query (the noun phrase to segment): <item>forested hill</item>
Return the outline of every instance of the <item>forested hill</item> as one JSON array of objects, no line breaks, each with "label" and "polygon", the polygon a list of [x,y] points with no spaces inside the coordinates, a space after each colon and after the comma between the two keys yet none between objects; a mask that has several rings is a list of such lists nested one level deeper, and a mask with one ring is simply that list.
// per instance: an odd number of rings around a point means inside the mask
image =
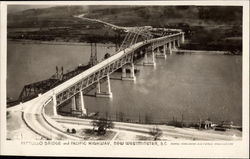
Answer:
[{"label": "forested hill", "polygon": [[242,7],[223,6],[217,7],[219,6],[212,6],[208,7],[204,6],[146,6],[148,7],[142,6],[129,6],[125,8],[116,8],[112,7],[103,9],[102,7],[98,9],[94,7],[93,11],[90,12],[89,17],[106,19],[107,20],[111,20],[118,23],[124,23],[130,25],[136,24],[132,22],[142,23],[146,23],[152,25],[156,25],[156,26],[169,24],[174,23],[186,23],[190,25],[207,23],[220,24],[236,24],[241,25],[242,21]]},{"label": "forested hill", "polygon": [[57,6],[59,7],[41,8],[29,9],[22,11],[18,12],[14,12],[12,11],[7,17],[7,23],[9,28],[13,28],[40,27],[61,26],[62,27],[69,24],[70,22],[73,23],[75,19],[72,19],[72,16],[75,15],[84,13],[86,11],[86,7],[78,6]]},{"label": "forested hill", "polygon": [[70,18],[74,15],[86,13],[88,17],[103,19],[129,25],[135,25],[134,21],[138,23],[135,24],[157,25],[155,26],[165,25],[173,23],[186,23],[190,25],[213,23],[216,24],[236,24],[241,25],[242,21],[242,7],[222,6],[219,7],[217,6],[208,7],[204,6],[59,6],[55,7],[34,9],[29,9],[24,11],[12,13],[8,14],[8,24],[10,27],[14,27],[14,25],[19,24],[18,26],[24,25],[30,21],[30,25],[35,20],[47,22],[45,18],[47,18],[47,21],[51,21],[52,19],[61,18],[61,22],[62,20]]},{"label": "forested hill", "polygon": [[[102,42],[108,40],[115,41],[115,33],[104,28],[98,24],[93,24],[74,17],[74,15],[83,14],[87,17],[100,19],[111,23],[123,26],[147,26],[171,28],[178,28],[183,29],[186,33],[186,37],[189,44],[183,47],[186,48],[216,50],[222,50],[241,51],[242,47],[242,7],[238,6],[114,6],[107,5],[103,6],[59,6],[47,8],[28,9],[28,10],[17,12],[12,12],[8,14],[8,38],[15,39],[50,40],[60,39],[61,40],[68,41],[74,39],[76,41],[85,41],[93,36],[94,37]],[[20,31],[20,27],[25,29]]]},{"label": "forested hill", "polygon": [[116,7],[104,8],[98,7],[89,8],[89,14],[86,15],[87,17],[101,19],[105,21],[124,26],[142,26],[144,25],[156,27],[173,28],[180,28],[186,32],[186,36],[188,43],[182,47],[185,49],[217,50],[225,50],[230,51],[235,54],[241,54],[242,46],[242,7],[236,6],[127,6],[129,7],[120,8]]}]

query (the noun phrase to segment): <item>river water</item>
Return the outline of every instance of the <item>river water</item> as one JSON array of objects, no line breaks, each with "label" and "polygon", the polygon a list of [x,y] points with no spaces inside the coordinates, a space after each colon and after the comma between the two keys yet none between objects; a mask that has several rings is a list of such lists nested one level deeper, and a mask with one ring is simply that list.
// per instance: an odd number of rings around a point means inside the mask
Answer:
[{"label": "river water", "polygon": [[[186,121],[196,121],[209,118],[213,121],[232,121],[237,125],[242,125],[242,56],[230,56],[214,54],[194,54],[174,55],[168,55],[167,60],[161,59],[156,59],[156,68],[148,66],[141,66],[139,63],[136,67],[141,70],[136,76],[137,79],[135,83],[131,81],[111,80],[111,87],[113,94],[113,99],[101,98],[97,98],[89,96],[84,97],[86,109],[90,112],[98,112],[102,116],[107,116],[111,118],[122,118],[123,121],[130,121],[147,120],[155,122],[162,122],[171,120],[174,118],[180,120],[182,118]],[[37,44],[24,44],[13,42],[8,42],[7,59],[7,93],[8,97],[17,98],[22,89],[23,85],[48,78],[55,73],[55,66],[59,67],[63,66],[65,70],[71,70],[79,64],[88,62],[91,48],[88,44],[76,45],[59,45]],[[105,47],[111,44],[98,44],[97,50],[98,54],[98,60],[102,58],[106,52],[114,53],[115,47]],[[120,78],[121,73],[114,73],[111,77]],[[68,110],[70,106],[66,106],[64,110]],[[104,89],[105,82],[101,85]]]}]

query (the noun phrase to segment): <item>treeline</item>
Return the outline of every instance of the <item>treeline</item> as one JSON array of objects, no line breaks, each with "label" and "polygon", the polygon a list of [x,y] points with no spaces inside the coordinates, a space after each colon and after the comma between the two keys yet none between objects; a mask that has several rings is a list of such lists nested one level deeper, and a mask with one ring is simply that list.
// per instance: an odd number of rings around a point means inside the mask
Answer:
[{"label": "treeline", "polygon": [[108,20],[109,19],[115,22],[121,22],[128,23],[134,19],[138,19],[146,25],[159,25],[171,23],[173,19],[177,22],[181,22],[186,21],[186,23],[190,24],[196,20],[201,20],[205,22],[212,21],[219,23],[233,23],[242,24],[242,7],[238,6],[131,6],[126,6],[61,6],[48,8],[36,9],[31,9],[20,12],[8,14],[8,27],[22,27],[22,25],[31,27],[38,26],[47,26],[52,24],[55,25],[57,24],[63,26],[77,23],[81,23],[83,22],[73,18],[74,15],[83,14],[87,14],[86,16],[100,19],[104,18]]},{"label": "treeline", "polygon": [[[132,20],[137,17],[141,17],[141,20],[145,22],[149,22],[154,19],[157,19],[156,24],[152,25],[159,25],[165,20],[167,24],[170,19],[182,19],[186,19],[184,20],[190,19],[194,20],[213,21],[217,23],[242,23],[242,7],[238,6],[137,6],[131,7],[133,6],[121,7],[111,7],[109,8],[102,8],[90,10],[89,14],[87,16],[94,18],[113,17],[118,16],[116,17],[122,18],[130,16]],[[166,17],[168,20],[166,21]]]},{"label": "treeline", "polygon": [[212,6],[206,7],[202,6],[204,7],[198,7],[198,14],[200,19],[207,20],[213,20],[213,21],[221,23],[222,22],[226,23],[234,21],[242,23],[242,7],[240,6]]}]

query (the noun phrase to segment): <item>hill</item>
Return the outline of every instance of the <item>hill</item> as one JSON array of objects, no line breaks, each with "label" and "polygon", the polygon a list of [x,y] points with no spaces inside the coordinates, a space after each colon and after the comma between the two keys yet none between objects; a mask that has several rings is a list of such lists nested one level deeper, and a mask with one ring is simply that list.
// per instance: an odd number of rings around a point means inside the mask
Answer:
[{"label": "hill", "polygon": [[32,9],[8,14],[8,38],[13,39],[51,40],[76,41],[87,41],[91,38],[96,40],[98,42],[105,42],[109,41],[113,42],[117,42],[117,33],[104,27],[99,24],[91,22],[83,21],[73,17],[74,15],[83,14],[87,17],[100,19],[112,23],[123,26],[147,26],[171,28],[179,28],[184,30],[189,43],[182,47],[186,48],[215,50],[237,50],[241,51],[242,35],[242,7],[228,6],[146,6],[56,6],[56,7]]}]

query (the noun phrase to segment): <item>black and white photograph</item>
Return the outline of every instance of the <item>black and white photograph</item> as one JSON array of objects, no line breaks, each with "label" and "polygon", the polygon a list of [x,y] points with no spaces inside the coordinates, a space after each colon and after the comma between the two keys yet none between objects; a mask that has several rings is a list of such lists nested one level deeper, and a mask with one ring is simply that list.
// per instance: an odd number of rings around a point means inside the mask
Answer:
[{"label": "black and white photograph", "polygon": [[[244,7],[249,5],[221,4],[208,5],[181,3],[147,2],[139,1],[131,3],[116,3],[112,1],[108,3],[103,2],[57,3],[41,3],[37,2],[21,3],[16,2],[4,4],[6,10],[5,19],[5,34],[2,31],[4,27],[1,22],[1,40],[6,42],[4,57],[1,49],[1,68],[1,90],[4,82],[5,91],[1,104],[1,112],[4,116],[5,124],[0,127],[4,129],[4,140],[9,143],[17,143],[22,146],[45,145],[61,147],[69,144],[74,145],[119,147],[124,146],[146,146],[150,145],[167,149],[167,146],[175,146],[192,143],[196,144],[206,142],[210,143],[219,142],[232,144],[237,143],[244,143],[249,130],[243,121],[248,122],[249,116],[249,96],[244,95],[244,84],[249,87],[249,79],[243,71],[249,69],[249,63],[243,58],[249,58],[249,50],[244,49],[246,43],[249,49],[249,36],[244,34]],[[241,156],[247,154],[237,154]]]}]

